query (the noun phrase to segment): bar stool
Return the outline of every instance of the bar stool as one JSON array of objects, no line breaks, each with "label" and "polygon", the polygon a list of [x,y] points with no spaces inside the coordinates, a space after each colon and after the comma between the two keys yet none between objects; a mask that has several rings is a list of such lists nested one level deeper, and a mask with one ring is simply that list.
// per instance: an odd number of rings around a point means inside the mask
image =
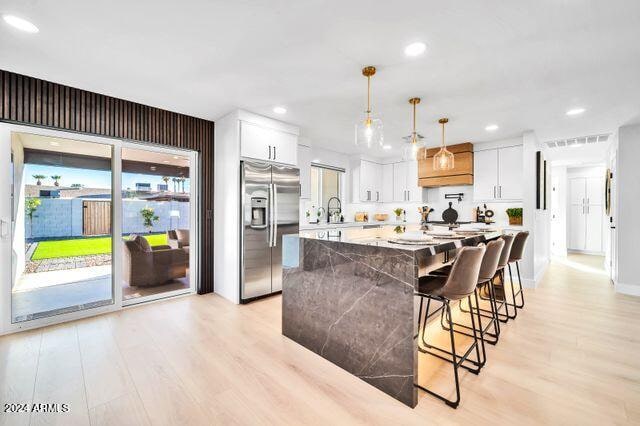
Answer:
[{"label": "bar stool", "polygon": [[[501,253],[495,277],[499,278],[500,285],[493,284],[494,298],[496,302],[497,315],[500,322],[506,323],[510,319],[515,319],[517,315],[517,312],[514,305],[507,303],[505,273],[505,268],[508,264],[514,239],[514,236],[510,234],[505,234],[500,237],[504,242],[504,246]],[[502,299],[500,304],[498,306],[499,295],[496,289],[502,287]],[[486,313],[481,316],[489,318],[486,314],[491,312],[481,308],[480,311]],[[486,300],[490,300],[490,295],[481,295],[481,299]],[[512,316],[509,312],[509,306],[514,306],[514,313]],[[506,313],[501,313],[500,310],[503,306]],[[511,282],[512,286],[513,291],[513,282]]]},{"label": "bar stool", "polygon": [[[489,303],[491,315],[491,320],[484,329],[478,330],[484,342],[494,345],[497,344],[500,332],[500,327],[497,314],[497,308],[493,280],[496,274],[500,258],[505,242],[502,238],[490,241],[486,245],[486,250],[483,257],[476,289],[476,293],[483,289],[489,296]],[[453,322],[454,326],[470,330],[472,329],[467,325]],[[476,304],[476,307],[470,306],[469,310],[475,310],[481,315],[479,310],[480,306]],[[453,329],[457,333],[473,337],[472,335],[466,332]],[[447,329],[444,323],[443,318],[441,318],[441,324],[444,329]],[[486,363],[486,353],[483,353],[484,359]],[[493,324],[493,333],[489,331]],[[486,339],[485,335],[490,337],[490,339]]]},{"label": "bar stool", "polygon": [[[519,261],[522,260],[527,240],[529,236],[529,231],[521,231],[516,234],[511,250],[508,263],[508,266],[510,277],[512,284],[512,292],[514,304],[514,309],[520,308],[524,308],[524,299],[522,283],[519,267]],[[511,268],[511,263],[514,263],[516,267],[518,279],[519,289],[517,293],[513,293],[513,280]],[[516,295],[520,295],[521,303],[517,304]]]},{"label": "bar stool", "polygon": [[[477,299],[476,287],[482,261],[485,251],[485,246],[464,247],[460,250],[448,276],[436,275],[429,275],[419,278],[418,289],[414,294],[422,298],[418,321],[420,321],[422,314],[422,299],[428,300],[422,330],[422,340],[427,349],[418,346],[420,352],[428,354],[451,363],[453,367],[456,391],[456,400],[451,400],[418,384],[413,385],[445,402],[449,406],[457,408],[460,401],[460,390],[458,372],[458,368],[462,367],[477,375],[482,365],[480,351],[482,339],[476,331],[482,329],[480,316],[478,315],[479,324],[476,330],[474,313],[470,312],[474,341],[462,355],[456,354],[454,333],[450,303],[465,298],[471,303],[471,295],[475,294]],[[428,319],[442,310],[446,310],[448,320],[451,346],[451,352],[434,346],[426,342],[426,325]],[[443,303],[433,313],[429,314],[431,300]],[[468,360],[469,355],[475,350],[477,361]],[[466,360],[476,365],[476,369],[463,364]],[[450,356],[449,359],[440,353]]]}]

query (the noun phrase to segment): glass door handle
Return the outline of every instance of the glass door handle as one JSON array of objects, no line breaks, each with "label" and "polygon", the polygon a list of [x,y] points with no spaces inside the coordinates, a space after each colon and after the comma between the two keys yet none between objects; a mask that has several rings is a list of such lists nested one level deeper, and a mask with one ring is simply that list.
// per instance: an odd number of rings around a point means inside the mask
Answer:
[{"label": "glass door handle", "polygon": [[6,239],[9,235],[9,224],[7,221],[0,219],[0,238],[2,239]]}]

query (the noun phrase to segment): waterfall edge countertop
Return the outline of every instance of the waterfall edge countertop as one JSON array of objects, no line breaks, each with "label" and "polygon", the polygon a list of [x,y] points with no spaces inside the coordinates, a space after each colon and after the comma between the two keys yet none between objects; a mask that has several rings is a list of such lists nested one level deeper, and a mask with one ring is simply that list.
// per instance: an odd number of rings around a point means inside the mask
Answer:
[{"label": "waterfall edge countertop", "polygon": [[[282,331],[284,335],[410,407],[415,407],[418,401],[418,392],[414,385],[418,375],[418,353],[417,342],[413,336],[417,334],[417,309],[414,293],[419,277],[428,270],[442,265],[442,261],[462,247],[498,237],[501,231],[466,236],[462,239],[436,241],[432,244],[408,245],[388,242],[399,235],[395,226],[386,226],[381,228],[326,231],[304,231],[283,237]],[[404,227],[406,232],[419,232],[419,225]]]},{"label": "waterfall edge countertop", "polygon": [[[409,244],[401,242],[399,238],[404,232],[420,232],[420,225],[389,225],[371,229],[346,229],[333,232],[325,230],[301,230],[298,235],[301,238],[313,239],[323,241],[328,241],[360,245],[383,247],[413,252],[421,251],[433,255],[469,245],[475,245],[481,242],[495,238],[502,234],[502,229],[492,227],[490,232],[482,231],[472,234],[467,230],[453,238],[440,238],[434,237],[429,243],[421,244]],[[430,235],[429,230],[425,234]]]}]

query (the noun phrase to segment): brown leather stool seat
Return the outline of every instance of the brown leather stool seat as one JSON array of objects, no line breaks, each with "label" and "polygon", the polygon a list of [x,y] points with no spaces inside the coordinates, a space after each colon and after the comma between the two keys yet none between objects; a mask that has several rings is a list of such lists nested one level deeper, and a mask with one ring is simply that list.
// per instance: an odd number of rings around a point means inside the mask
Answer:
[{"label": "brown leather stool seat", "polygon": [[[465,299],[471,304],[471,295],[475,295],[477,304],[476,287],[485,250],[484,245],[476,247],[464,247],[460,250],[448,276],[430,276],[420,277],[415,295],[421,297],[421,301],[418,320],[420,324],[422,313],[422,303],[425,298],[427,303],[421,335],[424,348],[418,344],[419,351],[449,362],[453,365],[456,390],[456,400],[451,400],[418,384],[416,386],[428,393],[440,399],[450,406],[456,408],[460,401],[460,390],[458,374],[458,368],[463,367],[477,375],[484,364],[480,349],[484,352],[484,345],[481,334],[474,330],[482,329],[480,316],[477,314],[478,328],[475,324],[476,316],[473,312],[469,313],[473,330],[473,342],[462,355],[456,354],[454,333],[450,302]],[[451,352],[428,343],[426,337],[426,326],[428,318],[440,312],[447,314],[451,345]],[[440,302],[441,306],[429,315],[431,301]],[[476,354],[476,361],[472,360],[468,357],[474,350]],[[465,362],[474,365],[469,366]]]}]

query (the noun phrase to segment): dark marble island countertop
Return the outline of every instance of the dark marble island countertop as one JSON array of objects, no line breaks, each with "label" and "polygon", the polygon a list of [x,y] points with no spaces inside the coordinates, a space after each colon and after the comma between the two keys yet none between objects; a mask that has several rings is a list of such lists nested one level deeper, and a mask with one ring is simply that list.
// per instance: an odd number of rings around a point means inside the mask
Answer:
[{"label": "dark marble island countertop", "polygon": [[[417,405],[417,391],[414,385],[418,371],[417,344],[413,337],[417,332],[417,311],[414,299],[414,292],[420,276],[431,267],[441,266],[443,261],[453,257],[458,248],[499,237],[500,231],[470,235],[454,240],[434,240],[428,244],[412,245],[395,243],[399,230],[393,226],[372,229],[350,229],[333,232],[303,231],[295,235],[286,235],[283,239],[283,317],[282,326],[284,335],[411,407]],[[403,232],[419,232],[419,225],[404,227]]]}]

